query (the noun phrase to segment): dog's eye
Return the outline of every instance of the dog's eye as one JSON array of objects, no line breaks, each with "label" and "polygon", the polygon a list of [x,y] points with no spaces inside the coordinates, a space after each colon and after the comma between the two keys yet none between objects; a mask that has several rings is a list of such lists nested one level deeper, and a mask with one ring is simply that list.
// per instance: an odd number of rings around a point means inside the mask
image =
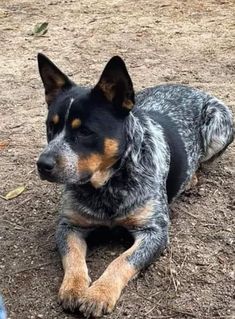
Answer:
[{"label": "dog's eye", "polygon": [[58,123],[56,123],[53,121],[48,121],[47,126],[47,130],[48,140],[51,140],[56,133],[57,133],[59,128]]},{"label": "dog's eye", "polygon": [[94,134],[95,133],[88,128],[83,126],[81,126],[78,131],[78,135],[85,136],[85,137],[90,136]]}]

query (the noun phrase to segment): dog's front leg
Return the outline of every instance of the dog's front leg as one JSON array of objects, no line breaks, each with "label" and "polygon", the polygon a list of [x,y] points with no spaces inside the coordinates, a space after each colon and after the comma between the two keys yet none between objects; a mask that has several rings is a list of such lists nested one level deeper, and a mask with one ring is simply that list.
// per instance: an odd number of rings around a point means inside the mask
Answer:
[{"label": "dog's front leg", "polygon": [[59,291],[59,300],[63,307],[63,308],[72,310],[72,311],[78,307],[78,302],[79,298],[83,295],[84,291],[88,288],[90,283],[90,279],[88,275],[88,271],[85,258],[86,258],[86,250],[87,248],[85,238],[85,233],[78,228],[79,227],[72,226],[66,218],[62,218],[59,224],[57,231],[57,245],[62,258],[62,262],[64,270],[64,276],[62,284]]},{"label": "dog's front leg", "polygon": [[111,263],[99,279],[92,284],[86,291],[84,295],[80,300],[81,305],[79,309],[87,317],[91,316],[98,317],[111,312],[120,296],[123,289],[127,284],[141,269],[149,264],[155,257],[159,255],[166,246],[168,241],[168,216],[160,214],[156,216],[157,219],[155,223],[153,213],[151,220],[141,227],[133,228],[129,230],[134,234],[135,241],[133,246],[126,251]]}]

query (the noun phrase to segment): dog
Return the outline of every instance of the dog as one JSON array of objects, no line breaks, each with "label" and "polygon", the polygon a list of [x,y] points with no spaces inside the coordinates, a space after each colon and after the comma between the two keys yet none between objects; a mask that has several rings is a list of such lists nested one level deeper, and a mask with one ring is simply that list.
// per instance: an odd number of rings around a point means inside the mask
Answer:
[{"label": "dog", "polygon": [[[64,270],[64,277],[59,292],[59,300],[64,309],[79,310],[87,317],[99,317],[113,310],[124,288],[131,279],[158,257],[168,244],[169,206],[186,188],[189,182],[195,178],[195,174],[201,163],[211,161],[224,152],[233,139],[234,134],[232,115],[228,107],[216,98],[206,93],[187,86],[168,84],[145,89],[137,94],[134,93],[133,84],[124,62],[120,57],[114,56],[106,65],[97,84],[93,87],[82,87],[75,84],[54,64],[45,55],[38,53],[39,72],[44,86],[48,112],[46,123],[48,144],[39,157],[37,164],[39,174],[42,179],[64,185],[63,203],[56,235],[56,239]],[[91,284],[86,263],[87,238],[89,234],[100,226],[114,227],[120,226],[128,230],[134,239],[133,245],[110,264],[98,280]]]}]

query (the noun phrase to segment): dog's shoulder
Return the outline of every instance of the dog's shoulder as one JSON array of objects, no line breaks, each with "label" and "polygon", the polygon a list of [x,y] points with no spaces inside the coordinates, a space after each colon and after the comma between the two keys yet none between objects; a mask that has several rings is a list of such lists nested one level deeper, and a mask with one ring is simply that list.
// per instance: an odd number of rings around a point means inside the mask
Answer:
[{"label": "dog's shoulder", "polygon": [[206,93],[190,87],[182,85],[167,84],[145,89],[137,94],[137,98],[136,109],[134,109],[135,114],[144,114],[151,119],[155,126],[160,126],[164,135],[164,142],[169,148],[170,159],[169,172],[166,184],[169,202],[182,190],[194,171],[199,154],[199,148],[200,140],[198,137],[198,130],[200,118],[200,112],[208,97]]}]

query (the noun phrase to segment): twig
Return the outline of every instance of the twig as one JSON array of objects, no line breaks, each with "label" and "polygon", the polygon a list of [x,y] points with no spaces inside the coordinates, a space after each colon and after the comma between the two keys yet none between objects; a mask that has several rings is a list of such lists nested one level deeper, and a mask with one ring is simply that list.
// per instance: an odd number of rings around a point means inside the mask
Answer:
[{"label": "twig", "polygon": [[27,198],[22,201],[23,202],[17,203],[19,204],[15,206],[15,209],[19,209],[18,208],[26,203],[31,200],[31,198]]},{"label": "twig", "polygon": [[169,264],[170,276],[171,280],[174,286],[175,292],[177,292],[178,288],[179,282],[176,277],[177,275],[176,271],[175,271],[174,267],[171,266],[176,263],[175,262],[173,259],[173,255],[171,247],[170,246],[170,251],[169,262],[170,266]]},{"label": "twig", "polygon": [[47,262],[47,263],[36,265],[29,267],[21,269],[10,274],[7,276],[12,276],[20,273],[29,271],[39,269],[42,267],[47,266],[53,264],[53,262]]},{"label": "twig", "polygon": [[19,230],[25,230],[25,228],[24,227],[10,221],[6,220],[3,220],[2,218],[1,222],[3,222],[4,224],[4,222],[14,227],[14,229]]},{"label": "twig", "polygon": [[145,316],[149,315],[156,307],[158,305],[154,305],[149,311],[145,313]]},{"label": "twig", "polygon": [[184,211],[184,213],[185,213],[192,217],[196,219],[198,219],[203,222],[204,222],[206,221],[197,216],[187,211]]},{"label": "twig", "polygon": [[156,316],[158,317],[154,316],[155,317],[151,316],[148,318],[155,319],[157,318],[158,319],[163,319],[172,318],[172,315],[164,315],[166,316],[162,315],[164,316]]},{"label": "twig", "polygon": [[26,123],[24,122],[10,127],[9,128],[9,129],[13,129],[18,128],[24,125]]},{"label": "twig", "polygon": [[138,292],[136,292],[139,297],[143,298],[148,301],[152,303],[155,301],[153,300],[152,300],[141,294],[137,291]]},{"label": "twig", "polygon": [[27,173],[27,176],[31,174],[35,171],[36,171],[36,168],[33,169]]},{"label": "twig", "polygon": [[153,303],[153,300],[150,299],[143,295],[139,293],[138,284],[138,279],[136,282],[136,294],[142,298],[143,298],[148,301],[152,303]]},{"label": "twig", "polygon": [[119,318],[124,306],[124,302],[122,302],[122,304],[116,318],[117,319]]},{"label": "twig", "polygon": [[173,311],[180,314],[189,316],[194,318],[198,317],[196,315],[190,312],[178,310],[176,309],[172,309],[172,311]]},{"label": "twig", "polygon": [[184,266],[187,258],[188,256],[188,254],[185,254],[185,256],[183,260],[183,261],[180,266],[180,270],[178,274],[180,274],[181,273]]}]

